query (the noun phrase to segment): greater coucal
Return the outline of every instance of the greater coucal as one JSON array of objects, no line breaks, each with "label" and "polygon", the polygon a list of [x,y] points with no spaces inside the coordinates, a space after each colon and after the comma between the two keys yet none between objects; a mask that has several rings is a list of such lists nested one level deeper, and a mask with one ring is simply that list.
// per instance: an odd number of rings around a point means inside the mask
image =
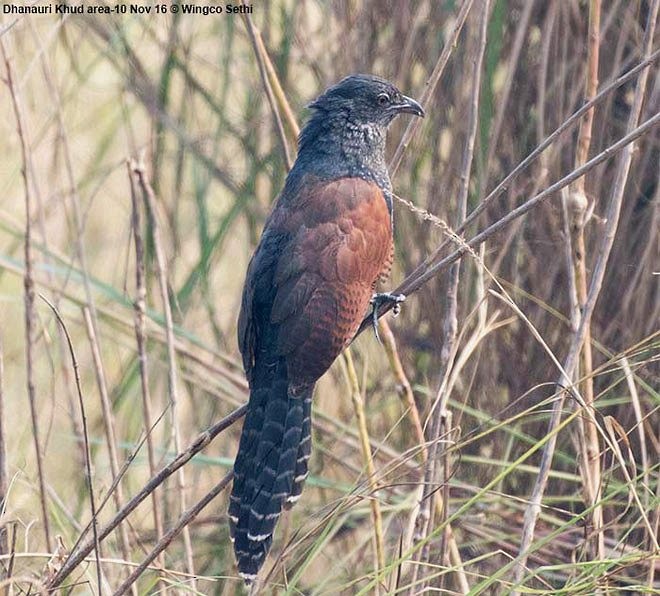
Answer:
[{"label": "greater coucal", "polygon": [[233,486],[229,506],[230,531],[241,577],[249,582],[255,579],[271,546],[274,529],[283,507],[290,507],[300,496],[306,476],[311,447],[311,402],[314,385],[343,350],[350,343],[372,302],[375,310],[382,301],[403,299],[391,294],[373,294],[378,280],[388,276],[393,256],[392,188],[384,156],[387,127],[399,113],[424,116],[422,107],[387,81],[370,75],[351,75],[328,89],[308,106],[315,111],[299,136],[299,153],[281,194],[263,229],[262,237],[248,267],[238,324],[238,340],[251,394],[235,463]]}]

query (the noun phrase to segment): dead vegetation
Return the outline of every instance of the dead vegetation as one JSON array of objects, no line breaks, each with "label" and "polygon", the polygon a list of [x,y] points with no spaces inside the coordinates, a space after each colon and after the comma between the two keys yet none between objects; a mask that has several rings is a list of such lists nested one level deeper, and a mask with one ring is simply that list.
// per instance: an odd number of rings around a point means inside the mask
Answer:
[{"label": "dead vegetation", "polygon": [[250,18],[228,15],[11,16],[0,21],[3,162],[0,166],[0,557],[3,591],[14,594],[66,586],[70,593],[244,593],[233,564],[226,520],[226,491],[247,393],[234,336],[243,275],[270,205],[283,183],[307,100],[349,72],[372,72],[391,79],[426,105],[425,120],[397,123],[391,135],[391,166],[396,194],[396,255],[392,286],[409,295],[400,318],[382,320],[383,347],[364,332],[320,384],[316,393],[312,475],[299,505],[281,522],[262,588],[269,593],[633,594],[658,592],[660,497],[660,283],[660,89],[657,0],[509,0],[256,2]]}]

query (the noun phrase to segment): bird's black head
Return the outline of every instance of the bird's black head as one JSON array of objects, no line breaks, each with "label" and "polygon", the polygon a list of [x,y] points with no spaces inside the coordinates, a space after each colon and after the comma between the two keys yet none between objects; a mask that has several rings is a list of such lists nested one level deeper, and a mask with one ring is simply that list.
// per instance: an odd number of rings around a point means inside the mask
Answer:
[{"label": "bird's black head", "polygon": [[343,114],[354,123],[361,125],[373,125],[386,128],[399,113],[409,113],[417,116],[424,117],[424,111],[420,104],[413,99],[404,95],[389,81],[370,75],[359,74],[349,76],[327,90],[308,106],[314,110],[328,114]]},{"label": "bird's black head", "polygon": [[386,135],[388,126],[398,114],[407,113],[423,117],[424,111],[418,102],[402,94],[392,83],[371,75],[352,75],[329,88],[308,106],[314,111],[300,134],[297,160],[287,180],[287,189],[294,189],[304,174],[313,174],[322,178],[359,177],[375,182],[389,197],[391,186],[385,160]]}]

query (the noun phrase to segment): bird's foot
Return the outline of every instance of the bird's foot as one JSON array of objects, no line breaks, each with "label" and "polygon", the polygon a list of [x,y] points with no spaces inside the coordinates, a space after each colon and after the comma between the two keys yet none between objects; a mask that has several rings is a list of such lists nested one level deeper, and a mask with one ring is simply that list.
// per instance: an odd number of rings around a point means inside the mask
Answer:
[{"label": "bird's foot", "polygon": [[377,293],[372,296],[370,303],[372,306],[372,323],[375,336],[378,342],[382,344],[378,331],[378,309],[384,305],[393,304],[392,308],[393,316],[397,316],[400,312],[401,307],[401,303],[405,301],[406,296],[402,294],[397,294],[387,292],[383,293]]}]

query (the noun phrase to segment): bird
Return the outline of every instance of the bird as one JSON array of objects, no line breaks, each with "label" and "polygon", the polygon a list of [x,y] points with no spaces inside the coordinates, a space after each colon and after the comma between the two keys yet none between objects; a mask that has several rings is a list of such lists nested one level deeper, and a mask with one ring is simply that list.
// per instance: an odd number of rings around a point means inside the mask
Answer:
[{"label": "bird", "polygon": [[371,75],[354,74],[333,85],[309,104],[312,114],[298,137],[298,155],[263,229],[261,238],[248,266],[237,327],[238,342],[249,387],[249,401],[233,471],[233,485],[228,508],[229,526],[239,573],[248,585],[255,581],[271,547],[276,524],[284,508],[288,509],[301,497],[310,459],[312,394],[316,383],[353,338],[371,307],[376,332],[379,307],[387,302],[397,305],[406,297],[390,293],[374,293],[378,282],[388,278],[393,259],[393,191],[385,159],[387,128],[398,114],[425,115],[421,104],[400,92],[390,81]]}]

